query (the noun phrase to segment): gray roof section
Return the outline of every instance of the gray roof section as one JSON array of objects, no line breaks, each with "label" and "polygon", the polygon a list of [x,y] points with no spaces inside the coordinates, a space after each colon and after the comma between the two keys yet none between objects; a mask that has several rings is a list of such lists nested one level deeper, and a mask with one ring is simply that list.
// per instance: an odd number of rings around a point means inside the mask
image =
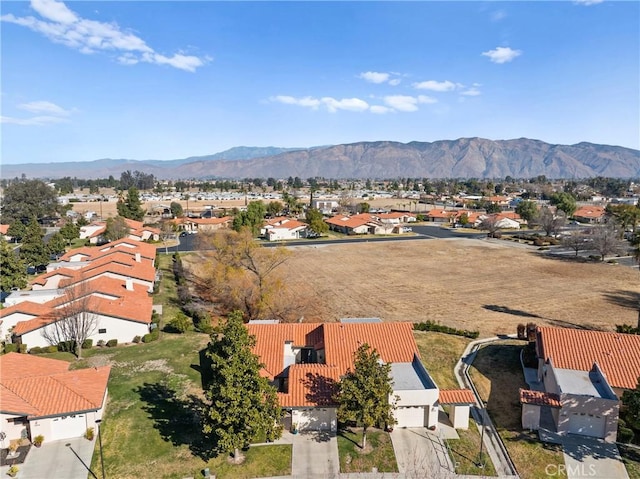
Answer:
[{"label": "gray roof section", "polygon": [[606,399],[617,400],[617,397],[612,392],[610,388],[606,383],[604,377],[600,375],[597,371],[586,371],[566,369],[559,368],[554,370],[561,393],[589,396]]},{"label": "gray roof section", "polygon": [[398,391],[405,390],[414,390],[435,389],[436,387],[433,381],[419,361],[414,360],[412,363],[391,363],[391,374],[393,382],[393,389]]},{"label": "gray roof section", "polygon": [[341,318],[339,322],[349,324],[362,323],[380,323],[383,321],[379,318],[371,317],[373,318]]}]

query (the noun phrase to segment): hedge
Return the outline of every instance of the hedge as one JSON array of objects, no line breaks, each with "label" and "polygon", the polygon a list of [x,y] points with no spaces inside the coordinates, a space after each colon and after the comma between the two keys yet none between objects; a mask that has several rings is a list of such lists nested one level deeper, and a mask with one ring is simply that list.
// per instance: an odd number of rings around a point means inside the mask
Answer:
[{"label": "hedge", "polygon": [[93,345],[93,340],[91,339],[86,339],[82,344],[82,349],[91,349]]},{"label": "hedge", "polygon": [[142,338],[142,342],[144,343],[148,343],[157,340],[159,337],[159,329],[155,328],[151,333],[145,334]]},{"label": "hedge", "polygon": [[107,341],[106,346],[109,347],[113,347],[117,346],[118,342],[118,340],[116,339],[111,339]]},{"label": "hedge", "polygon": [[427,320],[429,321],[414,324],[414,330],[423,331],[433,331],[448,334],[461,336],[473,339],[479,338],[479,331],[462,330],[439,324],[438,322]]},{"label": "hedge", "polygon": [[18,351],[18,345],[13,343],[8,343],[10,344],[5,344],[4,348],[5,352],[5,353],[16,352]]}]

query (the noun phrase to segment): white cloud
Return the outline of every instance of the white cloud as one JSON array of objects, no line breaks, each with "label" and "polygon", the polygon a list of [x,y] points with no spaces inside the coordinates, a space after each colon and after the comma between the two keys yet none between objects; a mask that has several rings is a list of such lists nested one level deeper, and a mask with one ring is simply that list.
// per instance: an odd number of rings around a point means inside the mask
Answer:
[{"label": "white cloud", "polygon": [[506,18],[507,14],[505,10],[497,10],[493,12],[492,12],[490,17],[492,22],[498,22]]},{"label": "white cloud", "polygon": [[21,126],[43,126],[49,124],[54,124],[58,123],[67,122],[68,120],[62,117],[42,115],[24,119],[4,116],[0,116],[0,123],[20,125]]},{"label": "white cloud", "polygon": [[387,83],[392,86],[396,86],[401,83],[400,74],[398,73],[394,73],[367,71],[369,72],[363,72],[358,75],[358,78],[362,79],[370,83],[379,84]]},{"label": "white cloud", "polygon": [[117,24],[95,21],[79,17],[62,2],[54,0],[31,0],[31,6],[42,18],[41,20],[32,16],[19,17],[9,14],[0,16],[0,20],[26,27],[45,36],[53,42],[62,44],[86,54],[91,54],[99,52],[115,52],[117,61],[122,64],[131,65],[141,62],[170,66],[186,71],[193,72],[211,59],[207,57],[202,58],[195,56],[178,53],[168,56],[155,52],[145,41],[134,34],[123,30]]},{"label": "white cloud", "polygon": [[475,86],[473,87],[468,89],[459,93],[462,95],[467,96],[477,96],[481,95],[481,93]]},{"label": "white cloud", "polygon": [[61,116],[69,116],[71,112],[51,102],[45,101],[34,101],[18,105],[18,108],[33,113],[37,114],[41,114]]},{"label": "white cloud", "polygon": [[437,103],[437,99],[424,95],[419,95],[417,98],[419,103],[424,104],[432,104]]},{"label": "white cloud", "polygon": [[429,80],[412,84],[415,89],[421,89],[440,92],[444,92],[453,90],[457,87],[453,82],[446,80],[441,82],[433,80]]},{"label": "white cloud", "polygon": [[574,0],[574,3],[578,5],[590,6],[593,5],[598,4],[603,2],[605,0]]},{"label": "white cloud", "polygon": [[395,109],[380,105],[374,105],[370,107],[370,111],[375,114],[383,114],[395,112]]},{"label": "white cloud", "polygon": [[435,103],[438,101],[428,96],[422,95],[416,97],[404,95],[392,95],[383,97],[384,103],[391,108],[398,111],[409,112],[418,111],[418,104],[430,104]]},{"label": "white cloud", "polygon": [[329,112],[333,113],[339,110],[358,111],[365,111],[370,107],[366,101],[356,98],[350,98],[338,100],[334,98],[330,97],[323,97],[321,101],[325,105]]},{"label": "white cloud", "polygon": [[360,73],[359,78],[363,79],[368,82],[377,84],[384,83],[388,81],[390,77],[390,73],[384,73],[368,71],[370,72],[366,72]]},{"label": "white cloud", "polygon": [[509,47],[497,47],[496,49],[487,51],[482,53],[483,56],[489,57],[490,61],[494,63],[501,64],[506,63],[511,61],[522,54],[522,51],[518,50],[514,50]]}]

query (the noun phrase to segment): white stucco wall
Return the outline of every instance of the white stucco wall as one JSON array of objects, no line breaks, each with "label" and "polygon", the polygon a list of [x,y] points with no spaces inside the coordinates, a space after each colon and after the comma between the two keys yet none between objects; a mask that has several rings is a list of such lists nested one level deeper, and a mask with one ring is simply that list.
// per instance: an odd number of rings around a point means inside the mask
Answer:
[{"label": "white stucco wall", "polygon": [[[94,347],[99,340],[107,341],[111,339],[117,339],[119,343],[130,343],[135,336],[143,336],[149,332],[149,328],[147,324],[105,316],[96,316],[97,326],[94,332],[88,338],[93,340]],[[22,335],[22,344],[26,344],[28,348],[35,347],[42,347],[50,345],[44,337],[42,332],[46,328],[53,329],[54,325],[47,325],[45,328],[41,328]],[[106,332],[100,334],[100,329],[106,329]]]},{"label": "white stucco wall", "polygon": [[455,429],[461,429],[465,430],[468,429],[469,421],[470,406],[466,405],[453,405],[451,411],[450,418]]},{"label": "white stucco wall", "polygon": [[29,320],[35,318],[36,316],[23,313],[16,312],[5,317],[3,317],[0,323],[0,339],[5,340],[5,335],[9,334],[9,332],[18,322],[23,321]]},{"label": "white stucco wall", "polygon": [[11,414],[0,413],[0,431],[6,433],[6,439],[5,439],[2,447],[8,447],[10,440],[17,439],[21,438],[22,431],[26,428],[26,424],[18,423],[13,421],[17,419],[20,422],[20,416],[10,415]]}]

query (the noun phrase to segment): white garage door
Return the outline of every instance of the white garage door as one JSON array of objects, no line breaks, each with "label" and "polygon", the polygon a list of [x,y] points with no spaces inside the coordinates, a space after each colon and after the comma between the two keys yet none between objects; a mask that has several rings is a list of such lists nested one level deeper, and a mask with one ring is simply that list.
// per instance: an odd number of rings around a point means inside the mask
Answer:
[{"label": "white garage door", "polygon": [[51,440],[56,440],[80,437],[86,433],[86,419],[84,414],[67,416],[52,418],[51,428],[52,434]]},{"label": "white garage door", "polygon": [[393,413],[397,422],[395,427],[407,427],[411,428],[418,427],[423,427],[426,425],[425,416],[426,412],[424,407],[420,406],[421,407],[398,407]]},{"label": "white garage door", "polygon": [[573,413],[570,417],[569,422],[569,433],[600,438],[604,437],[605,423],[605,417],[586,414]]}]

